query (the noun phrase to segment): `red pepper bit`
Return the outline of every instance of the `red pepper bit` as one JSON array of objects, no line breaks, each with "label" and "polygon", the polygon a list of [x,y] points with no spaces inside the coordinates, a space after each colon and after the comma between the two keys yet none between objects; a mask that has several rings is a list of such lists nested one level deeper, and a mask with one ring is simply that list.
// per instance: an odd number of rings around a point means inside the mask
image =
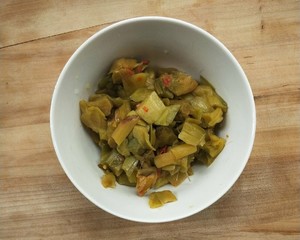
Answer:
[{"label": "red pepper bit", "polygon": [[141,73],[143,70],[143,65],[138,65],[135,70],[137,73]]},{"label": "red pepper bit", "polygon": [[130,76],[131,76],[135,73],[130,69],[128,68],[127,70],[126,68],[126,73]]},{"label": "red pepper bit", "polygon": [[166,146],[165,146],[161,148],[159,153],[162,154],[167,152],[168,150],[167,144]]},{"label": "red pepper bit", "polygon": [[147,112],[150,110],[145,106],[144,105],[143,109],[146,113]]},{"label": "red pepper bit", "polygon": [[172,79],[172,76],[167,74],[165,75],[164,75],[162,79],[163,83],[163,84],[165,87],[169,87],[171,83]]}]

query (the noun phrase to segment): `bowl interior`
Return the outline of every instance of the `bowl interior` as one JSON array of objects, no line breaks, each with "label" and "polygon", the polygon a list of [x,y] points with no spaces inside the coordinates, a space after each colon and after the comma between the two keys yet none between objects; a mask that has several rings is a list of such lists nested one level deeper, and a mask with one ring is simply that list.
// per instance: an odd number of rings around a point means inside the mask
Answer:
[{"label": "bowl interior", "polygon": [[[62,71],[54,91],[51,107],[50,125],[53,142],[58,158],[65,172],[73,183],[88,199],[101,208],[115,215],[126,219],[143,222],[162,222],[174,220],[189,216],[209,206],[221,197],[232,186],[239,176],[247,163],[253,145],[255,130],[255,109],[252,93],[246,77],[239,64],[228,50],[217,40],[206,32],[190,24],[177,20],[158,17],[146,17],[127,20],[113,25],[97,33],[89,39],[75,52]],[[100,182],[102,171],[97,167],[100,157],[100,151],[94,144],[80,122],[79,101],[88,98],[94,91],[100,78],[106,73],[112,61],[120,57],[132,57],[149,59],[153,65],[168,67],[175,67],[192,75],[195,79],[199,79],[200,74],[208,79],[228,104],[229,108],[224,125],[219,134],[224,137],[228,135],[226,147],[210,167],[199,166],[194,169],[194,175],[177,188],[169,186],[163,187],[173,191],[179,200],[158,209],[149,209],[147,197],[138,197],[135,193],[135,189],[118,185],[115,189],[104,189]]]}]

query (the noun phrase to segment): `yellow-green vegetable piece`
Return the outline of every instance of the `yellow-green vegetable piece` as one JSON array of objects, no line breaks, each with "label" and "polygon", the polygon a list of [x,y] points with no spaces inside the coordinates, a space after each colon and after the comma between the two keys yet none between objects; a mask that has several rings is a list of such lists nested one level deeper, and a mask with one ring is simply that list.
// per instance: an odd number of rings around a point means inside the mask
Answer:
[{"label": "yellow-green vegetable piece", "polygon": [[137,123],[139,119],[139,117],[137,116],[128,116],[119,123],[117,127],[112,134],[112,136],[111,136],[117,144],[118,145],[120,145],[129,134]]},{"label": "yellow-green vegetable piece", "polygon": [[156,167],[159,168],[161,168],[169,165],[176,164],[177,164],[176,158],[174,154],[170,151],[168,151],[168,152],[158,155],[154,158],[154,162]]},{"label": "yellow-green vegetable piece", "polygon": [[114,118],[117,123],[124,119],[128,114],[131,110],[130,104],[129,101],[124,101],[122,105],[117,109],[115,111]]},{"label": "yellow-green vegetable piece", "polygon": [[169,177],[169,181],[171,184],[171,185],[175,187],[181,184],[188,176],[188,174],[183,172],[178,171],[176,174],[174,174]]},{"label": "yellow-green vegetable piece", "polygon": [[171,148],[170,150],[174,155],[177,160],[192,154],[196,152],[197,151],[197,147],[189,144],[179,144],[181,145],[177,145]]},{"label": "yellow-green vegetable piece", "polygon": [[140,102],[144,100],[148,95],[152,93],[152,90],[150,90],[147,88],[139,88],[135,90],[133,94],[130,95],[130,99],[135,102]]},{"label": "yellow-green vegetable piece", "polygon": [[110,172],[106,173],[101,177],[101,182],[104,188],[115,188],[116,184],[115,181],[116,183],[116,178],[114,174]]},{"label": "yellow-green vegetable piece", "polygon": [[223,119],[223,110],[222,112],[221,108],[217,108],[212,112],[208,113],[204,113],[202,116],[203,121],[205,125],[205,126],[209,127],[213,127],[218,123],[220,123]]},{"label": "yellow-green vegetable piece", "polygon": [[170,127],[162,126],[158,126],[156,130],[156,138],[155,147],[163,147],[167,145],[171,146],[178,140],[177,137],[174,132],[172,128]]},{"label": "yellow-green vegetable piece", "polygon": [[173,71],[170,73],[161,74],[160,79],[164,86],[177,96],[179,96],[192,92],[198,85],[197,81],[196,81],[189,75],[183,72],[179,71]]},{"label": "yellow-green vegetable piece", "polygon": [[183,127],[179,135],[178,134],[178,138],[185,142],[185,143],[196,146],[202,146],[205,144],[205,140],[206,132],[203,128],[198,125],[197,124],[185,121],[183,125]]},{"label": "yellow-green vegetable piece", "polygon": [[181,145],[177,145],[171,148],[166,152],[162,154],[157,155],[154,159],[155,166],[158,168],[161,168],[169,165],[176,164],[180,164],[180,161],[177,161],[183,158],[196,152],[197,151],[197,147],[192,145],[186,144],[179,144]]},{"label": "yellow-green vegetable piece", "polygon": [[169,190],[163,190],[165,191],[153,192],[149,195],[149,204],[150,208],[157,208],[163,206],[164,204],[172,202],[177,201],[177,199],[175,195]]},{"label": "yellow-green vegetable piece", "polygon": [[110,72],[112,75],[112,79],[114,84],[123,82],[122,81],[123,76],[124,78],[124,73],[129,70],[132,70],[137,64],[137,60],[135,59],[121,58],[114,61],[111,67]]},{"label": "yellow-green vegetable piece", "polygon": [[132,133],[134,138],[136,138],[140,145],[144,147],[146,149],[150,149],[154,151],[155,151],[155,148],[151,145],[150,138],[147,127],[137,125],[133,127]]},{"label": "yellow-green vegetable piece", "polygon": [[168,184],[169,182],[169,178],[167,177],[161,177],[159,178],[158,178],[153,188],[156,189],[157,189]]},{"label": "yellow-green vegetable piece", "polygon": [[222,151],[225,145],[226,140],[222,138],[217,136],[214,134],[211,133],[207,136],[209,136],[209,139],[204,146],[204,150],[213,158],[216,158],[218,154]]},{"label": "yellow-green vegetable piece", "polygon": [[133,182],[129,181],[129,179],[125,172],[123,172],[119,177],[118,175],[117,180],[118,184],[127,186],[131,187],[135,187],[136,183],[136,181],[134,182],[135,181],[131,181]]},{"label": "yellow-green vegetable piece", "polygon": [[158,176],[157,175],[157,170],[154,168],[149,168],[147,169],[142,169],[138,170],[137,175],[137,182],[136,187],[137,193],[139,196],[143,196],[148,190],[154,186]]},{"label": "yellow-green vegetable piece", "polygon": [[193,108],[197,110],[201,111],[201,113],[204,113],[209,112],[213,110],[213,108],[210,103],[207,99],[207,97],[199,96],[193,96],[190,100],[190,102]]},{"label": "yellow-green vegetable piece", "polygon": [[116,176],[120,176],[123,171],[122,167],[124,160],[124,156],[123,156],[114,149],[109,152],[111,153],[106,154],[105,158],[103,155],[99,166],[104,170],[111,170]]},{"label": "yellow-green vegetable piece", "polygon": [[136,168],[137,164],[138,164],[138,160],[133,156],[130,156],[126,157],[123,163],[122,168],[125,172],[127,176],[131,176]]},{"label": "yellow-green vegetable piece", "polygon": [[161,115],[154,123],[154,124],[164,126],[169,126],[173,121],[180,108],[180,105],[172,105],[165,107],[165,108]]},{"label": "yellow-green vegetable piece", "polygon": [[80,116],[82,122],[89,128],[98,133],[101,140],[103,140],[107,139],[106,128],[107,130],[107,123],[106,118],[104,114],[98,107],[92,106],[88,106],[87,102],[85,100],[81,100],[80,103],[80,107],[82,112],[81,117]]},{"label": "yellow-green vegetable piece", "polygon": [[125,138],[122,143],[118,146],[117,145],[117,150],[119,153],[125,157],[127,157],[131,155],[130,150],[129,152],[128,144],[129,142],[127,138]]},{"label": "yellow-green vegetable piece", "polygon": [[204,85],[200,84],[202,85],[198,85],[196,89],[193,92],[194,95],[202,97],[205,97],[208,102],[210,105],[211,106],[215,108],[217,107],[221,108],[223,112],[226,112],[228,108],[227,104],[217,93],[211,85]]},{"label": "yellow-green vegetable piece", "polygon": [[122,78],[122,83],[125,91],[128,96],[129,96],[133,93],[138,89],[141,88],[146,87],[147,80],[149,76],[148,75],[147,73],[136,73],[138,74],[130,75],[125,76],[127,77]]},{"label": "yellow-green vegetable piece", "polygon": [[164,104],[155,91],[154,91],[146,97],[146,99],[139,104],[136,110],[137,114],[144,120],[149,124],[151,124],[158,120],[166,108]]},{"label": "yellow-green vegetable piece", "polygon": [[104,94],[100,94],[102,95],[98,95],[97,98],[93,98],[93,100],[90,99],[88,103],[89,106],[95,106],[99,108],[104,114],[106,116],[110,115],[111,113],[112,107],[113,109],[113,104],[108,96]]}]

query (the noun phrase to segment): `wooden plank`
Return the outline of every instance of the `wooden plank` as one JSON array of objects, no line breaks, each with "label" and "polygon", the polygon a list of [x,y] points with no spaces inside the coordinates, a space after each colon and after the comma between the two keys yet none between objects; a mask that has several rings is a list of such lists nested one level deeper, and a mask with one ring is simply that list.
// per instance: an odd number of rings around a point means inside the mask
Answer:
[{"label": "wooden plank", "polygon": [[0,91],[0,107],[1,111],[0,118],[1,127],[10,127],[22,125],[36,124],[49,122],[49,118],[50,104],[55,84],[63,67],[76,49],[89,37],[97,31],[100,27],[94,27],[78,32],[74,32],[28,43],[7,48],[0,50],[1,57],[0,60],[0,66],[4,66],[1,74]]},{"label": "wooden plank", "polygon": [[[150,15],[159,15],[172,16],[187,19],[187,14],[188,9],[199,8],[200,6],[192,1],[137,1],[139,0],[127,1],[118,0],[110,1],[99,1],[95,0],[83,1],[79,0],[69,1],[60,1],[56,0],[52,1],[45,0],[33,1],[35,0],[23,1],[18,0],[14,1],[0,1],[0,27],[1,31],[0,40],[0,47],[13,45],[63,33],[74,31],[95,26],[100,26],[106,23],[110,23],[132,17]],[[209,5],[211,1],[204,1],[201,6]],[[17,17],[22,15],[22,18]]]},{"label": "wooden plank", "polygon": [[[198,25],[210,32],[216,33],[217,37],[235,35],[244,31],[255,23],[260,28],[267,31],[275,22],[267,22],[268,18],[272,18],[283,23],[279,29],[278,27],[276,32],[273,31],[273,36],[290,37],[282,34],[281,28],[287,27],[296,29],[297,23],[293,22],[293,26],[287,24],[299,15],[299,1],[285,1],[283,9],[280,1],[227,1],[225,5],[220,2],[208,0],[202,1],[140,1],[134,0],[125,2],[120,0],[108,1],[99,1],[95,0],[83,1],[79,0],[69,1],[60,1],[36,0],[23,1],[19,0],[11,1],[5,0],[0,2],[0,48],[33,40],[90,27],[114,22],[132,17],[153,15],[173,17],[185,20]],[[253,36],[248,30],[249,41]],[[243,39],[237,37],[236,40]]]}]

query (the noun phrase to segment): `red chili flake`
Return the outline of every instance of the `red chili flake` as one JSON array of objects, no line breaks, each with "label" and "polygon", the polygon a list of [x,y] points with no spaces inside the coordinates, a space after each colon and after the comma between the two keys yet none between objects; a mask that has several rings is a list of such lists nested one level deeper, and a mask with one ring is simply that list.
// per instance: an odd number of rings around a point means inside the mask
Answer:
[{"label": "red chili flake", "polygon": [[143,70],[143,65],[138,65],[135,69],[135,70],[137,73],[141,73]]},{"label": "red chili flake", "polygon": [[145,106],[144,105],[143,109],[146,113],[147,112],[150,110]]},{"label": "red chili flake", "polygon": [[167,152],[168,150],[167,144],[166,146],[165,146],[161,148],[159,153],[162,154]]},{"label": "red chili flake", "polygon": [[162,79],[163,83],[163,84],[165,87],[169,87],[171,83],[172,79],[172,76],[167,74],[165,75],[164,75]]}]

